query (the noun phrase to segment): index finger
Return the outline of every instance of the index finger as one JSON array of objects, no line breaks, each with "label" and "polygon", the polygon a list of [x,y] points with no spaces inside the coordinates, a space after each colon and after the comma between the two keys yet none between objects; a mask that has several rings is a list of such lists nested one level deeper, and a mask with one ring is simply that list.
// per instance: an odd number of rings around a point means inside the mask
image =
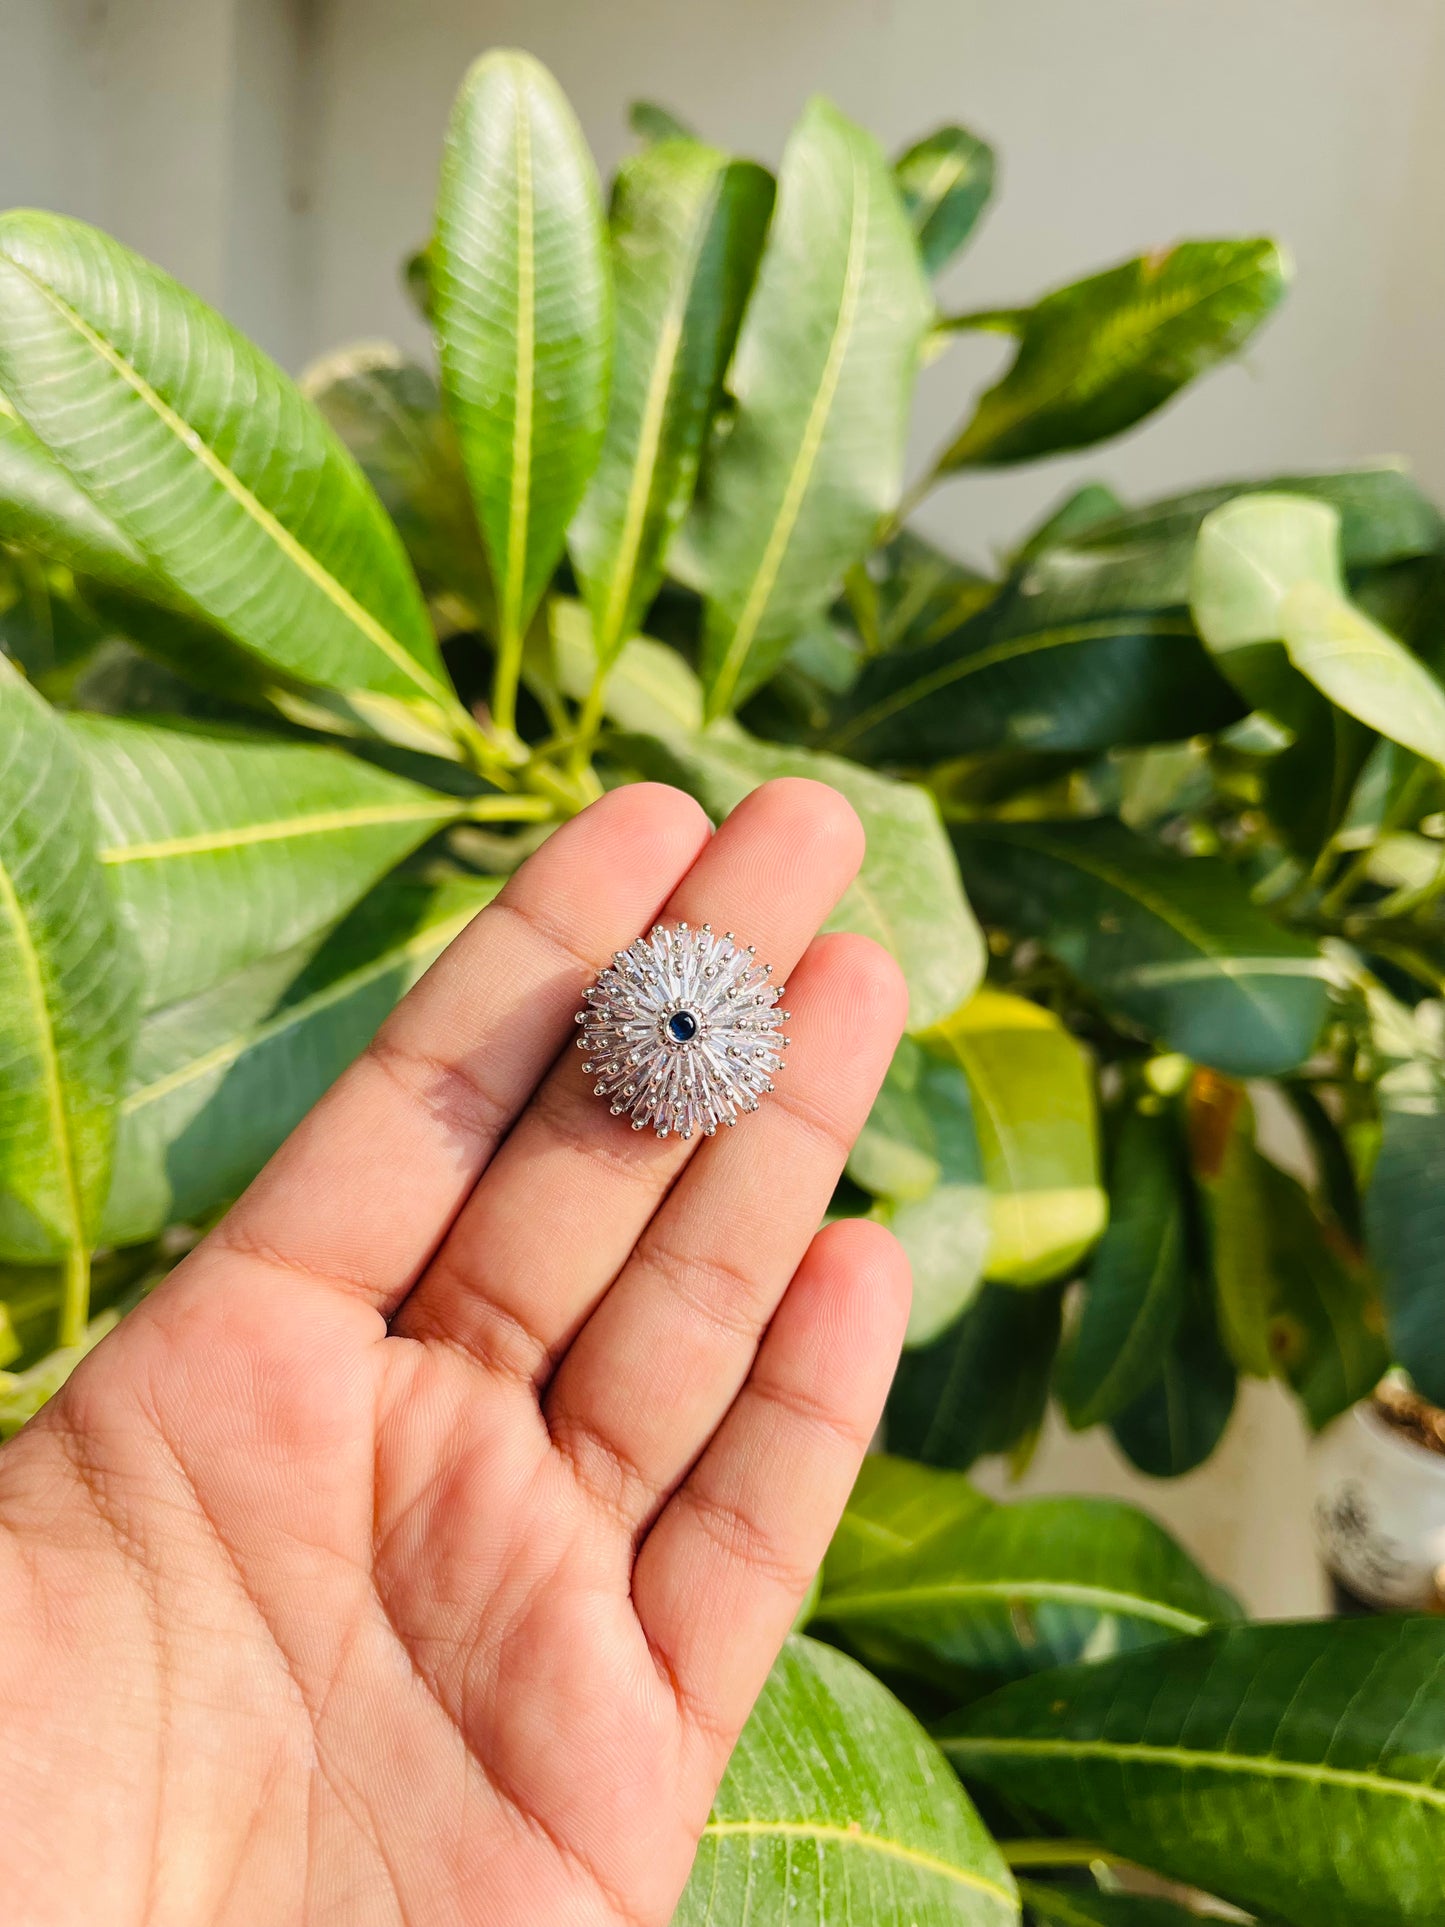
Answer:
[{"label": "index finger", "polygon": [[682,792],[659,784],[635,784],[605,795],[548,839],[434,964],[385,1022],[370,1045],[299,1125],[213,1234],[212,1251],[228,1250],[344,1288],[388,1312],[406,1295],[568,1034],[580,992],[615,951],[651,921],[708,840],[711,828],[701,808]]}]

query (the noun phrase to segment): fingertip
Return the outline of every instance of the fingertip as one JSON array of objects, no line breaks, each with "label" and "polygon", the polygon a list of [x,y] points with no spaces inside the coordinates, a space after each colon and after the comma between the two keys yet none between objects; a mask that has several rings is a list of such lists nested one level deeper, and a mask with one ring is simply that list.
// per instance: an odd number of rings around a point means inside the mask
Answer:
[{"label": "fingertip", "polygon": [[830,995],[859,1035],[886,1041],[890,1057],[907,1023],[909,995],[906,979],[896,959],[881,944],[859,932],[831,932],[816,939],[810,951],[821,971],[826,971]]},{"label": "fingertip", "polygon": [[745,814],[789,850],[802,850],[809,864],[818,866],[826,875],[840,877],[840,891],[861,866],[866,847],[866,835],[856,811],[841,793],[829,785],[811,778],[786,776],[768,780],[749,793],[731,814],[733,818]]},{"label": "fingertip", "polygon": [[910,1262],[900,1242],[886,1226],[868,1217],[838,1218],[815,1235],[806,1263],[816,1266],[821,1285],[841,1302],[862,1310],[872,1323],[882,1317],[900,1345],[911,1307],[913,1286]]},{"label": "fingertip", "polygon": [[647,781],[627,784],[610,791],[582,811],[574,822],[606,826],[610,833],[625,835],[645,860],[649,858],[661,868],[687,867],[705,846],[712,834],[712,825],[700,804],[683,790],[661,782]]}]

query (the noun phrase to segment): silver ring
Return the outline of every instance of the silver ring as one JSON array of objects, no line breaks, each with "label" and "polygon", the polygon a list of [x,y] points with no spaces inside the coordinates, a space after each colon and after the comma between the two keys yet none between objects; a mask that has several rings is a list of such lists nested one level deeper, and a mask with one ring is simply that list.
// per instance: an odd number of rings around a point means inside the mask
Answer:
[{"label": "silver ring", "polygon": [[684,922],[672,927],[659,924],[615,958],[584,993],[584,1008],[576,1012],[577,1047],[588,1054],[583,1071],[596,1077],[593,1093],[608,1100],[614,1117],[629,1113],[634,1131],[651,1125],[659,1137],[713,1135],[719,1124],[734,1126],[740,1113],[756,1111],[760,1096],[772,1091],[788,1042],[781,1029],[790,1012],[779,1008],[784,989],[771,983],[772,965],[756,963],[753,946],[739,947],[731,931],[719,938],[707,923],[695,931]]}]

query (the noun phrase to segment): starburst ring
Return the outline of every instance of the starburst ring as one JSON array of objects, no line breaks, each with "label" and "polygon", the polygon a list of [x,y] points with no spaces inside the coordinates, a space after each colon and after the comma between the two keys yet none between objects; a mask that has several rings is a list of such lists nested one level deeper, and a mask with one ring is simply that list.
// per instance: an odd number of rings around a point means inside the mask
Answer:
[{"label": "starburst ring", "polygon": [[615,957],[584,994],[584,1008],[576,1012],[577,1046],[586,1053],[583,1071],[595,1077],[594,1093],[608,1100],[614,1117],[629,1113],[634,1131],[652,1127],[659,1137],[713,1135],[719,1124],[734,1126],[740,1113],[757,1110],[760,1095],[772,1091],[788,1042],[781,1029],[790,1013],[779,1008],[784,989],[771,983],[772,965],[756,963],[753,946],[739,947],[731,931],[719,938],[707,923],[695,931],[684,922],[671,927],[660,924]]}]

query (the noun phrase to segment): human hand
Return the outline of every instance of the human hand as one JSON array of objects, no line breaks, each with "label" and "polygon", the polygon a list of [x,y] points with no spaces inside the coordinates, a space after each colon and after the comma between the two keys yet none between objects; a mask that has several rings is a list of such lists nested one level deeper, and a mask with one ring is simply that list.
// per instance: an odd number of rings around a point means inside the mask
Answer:
[{"label": "human hand", "polygon": [[[437,1927],[666,1926],[730,1750],[818,1564],[883,1404],[907,1317],[907,1266],[888,1232],[864,1220],[816,1228],[901,1031],[906,995],[896,966],[864,938],[812,936],[857,869],[863,833],[845,802],[819,784],[781,780],[753,793],[713,838],[696,804],[658,785],[618,789],[554,835],[434,966],[215,1231],[102,1345],[0,1457],[0,1804],[5,1823],[8,1918],[17,1927]],[[743,1127],[700,1146],[633,1133],[592,1094],[571,1044],[581,988],[657,916],[736,927],[787,975],[793,1044],[786,1078]]]}]

